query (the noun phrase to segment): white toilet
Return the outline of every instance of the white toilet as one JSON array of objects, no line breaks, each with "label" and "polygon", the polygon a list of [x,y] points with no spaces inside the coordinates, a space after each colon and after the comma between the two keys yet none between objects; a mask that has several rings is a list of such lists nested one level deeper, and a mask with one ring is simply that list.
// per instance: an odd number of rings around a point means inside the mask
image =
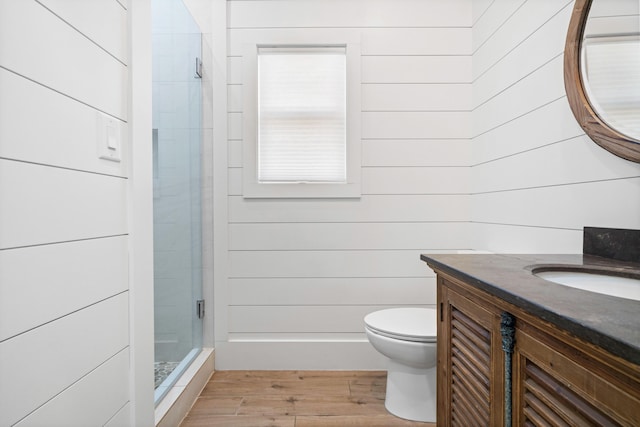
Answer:
[{"label": "white toilet", "polygon": [[436,310],[428,308],[395,308],[373,312],[364,317],[366,335],[373,347],[388,358],[388,367],[385,406],[388,411],[398,417],[414,421],[436,422],[436,331],[437,323]]}]

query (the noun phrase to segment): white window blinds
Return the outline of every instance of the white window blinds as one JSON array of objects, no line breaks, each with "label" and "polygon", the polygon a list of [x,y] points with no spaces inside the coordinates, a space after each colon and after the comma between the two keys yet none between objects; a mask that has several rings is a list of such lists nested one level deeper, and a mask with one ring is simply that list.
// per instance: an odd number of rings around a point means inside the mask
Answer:
[{"label": "white window blinds", "polygon": [[347,174],[346,117],[346,47],[259,47],[258,52],[258,151],[257,155],[258,181],[262,183],[294,182],[345,183]]},{"label": "white window blinds", "polygon": [[636,138],[640,135],[640,36],[619,36],[617,37],[599,37],[585,39],[584,62],[584,70],[587,77],[588,94],[591,102],[596,106],[596,111],[603,120],[626,135]]}]

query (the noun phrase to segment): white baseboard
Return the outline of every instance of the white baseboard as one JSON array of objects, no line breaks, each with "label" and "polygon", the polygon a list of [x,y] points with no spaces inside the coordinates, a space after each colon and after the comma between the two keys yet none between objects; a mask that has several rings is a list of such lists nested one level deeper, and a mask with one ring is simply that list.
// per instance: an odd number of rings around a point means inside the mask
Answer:
[{"label": "white baseboard", "polygon": [[216,342],[216,370],[386,370],[386,358],[377,352],[368,341],[314,342],[293,341],[285,342],[255,341],[251,342]]},{"label": "white baseboard", "polygon": [[201,352],[178,380],[174,386],[170,389],[155,409],[155,418],[157,427],[174,427],[179,425],[190,409],[213,373],[215,366],[215,351],[211,348],[205,348]]}]

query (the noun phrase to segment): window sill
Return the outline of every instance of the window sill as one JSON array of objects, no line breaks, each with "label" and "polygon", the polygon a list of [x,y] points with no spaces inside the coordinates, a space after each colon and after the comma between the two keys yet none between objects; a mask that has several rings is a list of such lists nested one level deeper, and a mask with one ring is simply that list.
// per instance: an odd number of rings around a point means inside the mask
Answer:
[{"label": "window sill", "polygon": [[360,183],[332,184],[324,183],[259,183],[255,182],[249,183],[245,182],[243,189],[243,197],[247,199],[270,198],[359,198],[361,197],[361,188]]}]

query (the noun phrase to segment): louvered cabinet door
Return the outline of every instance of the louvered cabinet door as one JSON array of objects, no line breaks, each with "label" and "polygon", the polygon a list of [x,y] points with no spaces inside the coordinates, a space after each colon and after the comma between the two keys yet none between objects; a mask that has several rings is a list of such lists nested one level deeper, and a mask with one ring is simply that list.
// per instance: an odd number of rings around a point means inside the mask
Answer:
[{"label": "louvered cabinet door", "polygon": [[614,373],[589,355],[553,339],[541,332],[529,327],[527,331],[517,328],[513,376],[514,426],[640,426],[640,385],[622,372]]},{"label": "louvered cabinet door", "polygon": [[500,320],[498,313],[481,307],[472,301],[473,297],[469,295],[465,296],[453,291],[444,280],[439,287],[439,294],[441,314],[438,333],[438,426],[466,427],[471,426],[503,426],[503,402],[504,398],[502,368],[504,361],[501,351]]}]

